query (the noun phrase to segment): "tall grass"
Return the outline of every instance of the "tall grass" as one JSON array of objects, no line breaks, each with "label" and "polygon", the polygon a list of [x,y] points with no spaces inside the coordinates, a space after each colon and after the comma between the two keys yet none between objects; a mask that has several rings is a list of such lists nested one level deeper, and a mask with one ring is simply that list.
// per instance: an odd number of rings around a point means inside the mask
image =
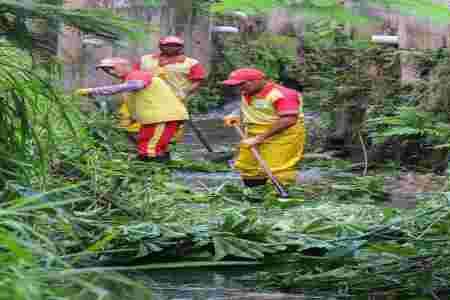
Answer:
[{"label": "tall grass", "polygon": [[[5,38],[0,41],[0,299],[17,300],[62,299],[151,299],[151,295],[147,288],[116,273],[83,272],[79,274],[59,276],[64,272],[75,269],[73,263],[64,258],[67,240],[63,240],[59,234],[61,228],[71,228],[72,208],[88,199],[72,192],[80,185],[66,187],[43,193],[34,191],[48,191],[52,164],[56,159],[61,157],[61,145],[67,142],[80,144],[79,133],[73,128],[77,117],[73,112],[69,99],[57,88],[58,74],[50,74],[43,70],[34,68],[31,57],[31,51],[48,50],[45,41],[35,39],[30,22],[35,19],[45,19],[52,23],[76,27],[83,31],[113,40],[124,34],[134,33],[133,24],[106,11],[94,10],[68,10],[56,5],[40,4],[34,1],[28,2],[8,0],[0,2],[0,34]],[[60,30],[57,26],[49,30],[56,32]],[[72,236],[76,234],[73,228]]]},{"label": "tall grass", "polygon": [[23,198],[12,186],[8,186],[2,193],[2,203],[0,209],[0,299],[34,300],[43,299],[151,299],[151,294],[147,288],[116,273],[109,272],[75,272],[71,275],[67,275],[67,271],[76,270],[60,255],[61,245],[64,241],[53,238],[61,223],[70,219],[70,213],[67,212],[71,205],[87,200],[86,198],[72,199],[65,199],[61,201],[48,201],[53,197],[60,197],[64,192],[68,192],[70,188],[43,194],[37,192],[34,196]]}]

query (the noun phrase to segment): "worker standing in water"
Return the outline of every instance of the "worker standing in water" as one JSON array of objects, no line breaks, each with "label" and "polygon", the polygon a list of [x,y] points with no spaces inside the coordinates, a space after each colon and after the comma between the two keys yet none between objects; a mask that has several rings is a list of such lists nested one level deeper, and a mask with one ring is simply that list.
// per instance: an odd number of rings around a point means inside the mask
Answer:
[{"label": "worker standing in water", "polygon": [[[149,71],[163,79],[171,87],[174,92],[187,107],[188,97],[197,92],[202,82],[206,76],[206,69],[200,64],[198,60],[189,57],[184,54],[184,42],[181,38],[174,36],[168,36],[160,39],[159,44],[160,53],[150,54],[142,56],[139,64],[139,68],[144,71]],[[184,126],[180,126],[177,136],[177,141],[181,140],[184,134]]]},{"label": "worker standing in water", "polygon": [[165,81],[149,72],[134,69],[132,65],[128,60],[121,58],[109,58],[101,61],[95,68],[100,69],[114,77],[121,79],[124,83],[113,85],[93,88],[81,89],[77,90],[76,94],[84,96],[111,95],[121,93],[128,93],[128,97],[127,108],[130,114],[130,120],[139,124],[139,131],[137,135],[137,148],[140,160],[147,161],[166,162],[170,160],[169,144],[183,121],[189,118],[185,106],[178,97],[176,97],[172,90]]},{"label": "worker standing in water", "polygon": [[[239,171],[244,184],[249,187],[264,185],[267,181],[267,177],[250,151],[250,146],[256,146],[262,157],[267,163],[271,171],[278,180],[283,183],[290,183],[295,181],[297,172],[297,165],[303,156],[305,140],[304,118],[302,111],[302,98],[299,92],[276,84],[267,78],[263,72],[257,69],[249,68],[234,70],[223,83],[230,86],[239,86],[241,93],[241,107],[242,120],[247,138],[242,140],[239,147],[239,151],[235,166]],[[225,126],[232,126],[239,125],[241,121],[237,113],[224,117]]]},{"label": "worker standing in water", "polygon": [[[186,106],[188,97],[198,91],[199,87],[206,76],[206,70],[196,59],[188,57],[184,55],[184,42],[181,38],[174,36],[168,36],[160,39],[159,44],[160,53],[150,54],[142,56],[135,68],[144,71],[148,71],[164,80],[170,86],[177,97],[179,97]],[[134,121],[131,121],[126,96],[125,96],[119,110],[120,124],[122,128],[126,128],[131,136],[136,132],[138,132],[140,124]],[[176,135],[176,140],[181,141],[184,134],[184,125],[180,124],[179,128]]]}]

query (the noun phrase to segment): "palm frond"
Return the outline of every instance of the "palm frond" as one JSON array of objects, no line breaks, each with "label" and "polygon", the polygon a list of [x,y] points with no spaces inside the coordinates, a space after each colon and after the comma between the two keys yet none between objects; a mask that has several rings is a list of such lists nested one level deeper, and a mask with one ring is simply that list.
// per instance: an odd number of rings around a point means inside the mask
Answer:
[{"label": "palm frond", "polygon": [[[62,109],[60,99],[51,83],[32,70],[30,56],[24,52],[10,47],[4,41],[0,46],[0,125],[2,129],[0,133],[0,167],[6,177],[14,180],[28,172],[19,172],[25,170],[16,162],[34,162],[44,176],[47,169],[47,161],[46,140],[41,138],[49,135],[52,125],[45,121],[45,114],[58,114],[64,119],[68,120],[64,109]],[[45,110],[42,106],[43,101],[51,104],[51,109]]]},{"label": "palm frond", "polygon": [[137,30],[141,25],[139,22],[124,18],[112,13],[110,10],[102,9],[69,9],[59,6],[32,2],[28,3],[12,0],[5,0],[0,3],[0,35],[17,45],[23,49],[31,49],[34,47],[51,50],[51,45],[49,45],[47,40],[34,34],[30,24],[34,20],[43,20],[55,26],[49,29],[56,33],[62,29],[62,25],[75,28],[85,33],[89,33],[110,40],[114,40],[124,36],[135,38],[139,38],[141,30]]}]

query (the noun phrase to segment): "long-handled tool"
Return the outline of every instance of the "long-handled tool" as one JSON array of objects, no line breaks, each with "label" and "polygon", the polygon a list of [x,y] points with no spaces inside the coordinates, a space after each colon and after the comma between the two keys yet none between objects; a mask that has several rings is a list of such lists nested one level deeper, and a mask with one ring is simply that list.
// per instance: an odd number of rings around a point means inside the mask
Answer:
[{"label": "long-handled tool", "polygon": [[186,120],[186,123],[189,125],[196,136],[200,141],[203,146],[207,149],[208,153],[204,155],[203,155],[205,159],[210,160],[214,162],[219,162],[226,161],[232,158],[234,153],[230,152],[225,152],[221,151],[221,152],[214,151],[208,142],[203,134],[194,123],[190,120]]},{"label": "long-handled tool", "polygon": [[[286,198],[289,197],[288,193],[287,193],[279,182],[273,174],[265,161],[263,160],[255,146],[253,146],[250,148],[253,155],[263,169],[270,179],[274,185],[277,191],[282,198]],[[240,125],[234,124],[233,126],[242,139],[245,139],[246,137],[244,133],[239,126]]]},{"label": "long-handled tool", "polygon": [[199,129],[195,126],[191,120],[186,120],[186,123],[190,126],[197,137],[203,145],[210,153],[214,152],[213,150]]}]

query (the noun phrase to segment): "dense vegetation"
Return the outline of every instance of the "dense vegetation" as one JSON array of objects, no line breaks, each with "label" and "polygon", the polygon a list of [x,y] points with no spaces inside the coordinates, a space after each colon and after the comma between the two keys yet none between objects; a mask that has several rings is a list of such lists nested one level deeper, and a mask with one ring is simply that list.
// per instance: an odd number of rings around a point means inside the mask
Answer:
[{"label": "dense vegetation", "polygon": [[[433,300],[448,289],[450,267],[449,250],[450,210],[447,178],[437,178],[427,186],[428,193],[417,194],[417,181],[412,192],[401,185],[398,190],[387,185],[405,171],[394,163],[369,171],[368,176],[346,176],[353,166],[346,160],[304,160],[302,169],[317,168],[330,174],[315,182],[289,187],[291,199],[278,199],[271,187],[249,190],[229,182],[193,188],[176,179],[173,171],[229,172],[227,165],[188,160],[189,149],[180,145],[176,147],[175,160],[167,166],[137,161],[123,132],[115,127],[116,121],[102,112],[80,113],[78,99],[63,94],[54,83],[58,74],[33,68],[28,37],[20,37],[17,26],[25,26],[27,19],[48,17],[112,39],[130,31],[130,24],[100,12],[67,11],[47,5],[26,6],[14,1],[1,3],[2,15],[8,23],[1,30],[8,33],[8,40],[0,43],[0,117],[1,135],[0,152],[1,215],[0,230],[0,299],[152,299],[148,288],[128,277],[116,272],[169,268],[241,266],[260,267],[259,282],[264,286],[298,292],[351,297],[383,292],[410,300],[414,295]],[[319,35],[329,23],[311,25],[305,49],[306,69],[296,69],[293,38],[262,35],[242,46],[234,37],[228,40],[227,63],[214,74],[202,96],[211,99],[221,93],[215,82],[236,66],[257,65],[277,80],[281,79],[281,66],[286,64],[291,75],[304,80],[306,109],[322,110],[325,125],[331,122],[326,113],[354,98],[367,97],[369,123],[364,123],[363,136],[372,136],[375,142],[391,136],[421,139],[434,146],[444,148],[449,145],[447,81],[448,75],[447,53],[418,52],[424,67],[430,69],[415,86],[400,87],[396,67],[399,53],[393,49],[351,42],[337,45],[335,31]],[[418,205],[408,210],[389,207],[390,197]],[[374,82],[365,71],[374,61],[384,74]],[[347,61],[339,61],[345,51]],[[342,88],[349,90],[351,94],[341,93]]]}]

